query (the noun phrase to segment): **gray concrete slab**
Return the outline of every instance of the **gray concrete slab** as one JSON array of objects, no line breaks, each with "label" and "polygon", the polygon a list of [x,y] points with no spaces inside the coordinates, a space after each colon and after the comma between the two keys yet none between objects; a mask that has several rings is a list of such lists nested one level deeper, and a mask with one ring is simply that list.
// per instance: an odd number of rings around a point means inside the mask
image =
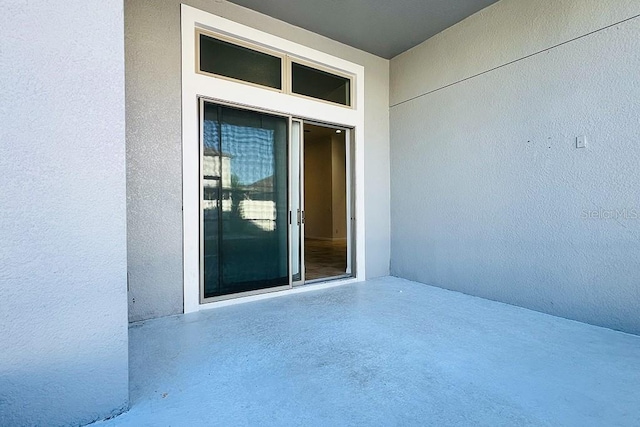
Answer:
[{"label": "gray concrete slab", "polygon": [[131,411],[97,426],[294,425],[298,426],[385,425],[488,426],[640,426],[640,337],[395,278],[382,278],[362,283],[223,307],[194,314],[155,319],[130,326]]}]

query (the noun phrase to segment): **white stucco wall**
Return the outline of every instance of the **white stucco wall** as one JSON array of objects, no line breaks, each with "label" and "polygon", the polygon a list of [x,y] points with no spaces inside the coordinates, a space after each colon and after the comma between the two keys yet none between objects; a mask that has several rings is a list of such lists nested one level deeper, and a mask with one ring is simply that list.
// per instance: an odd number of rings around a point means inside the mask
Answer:
[{"label": "white stucco wall", "polygon": [[126,284],[126,236],[123,15],[122,2],[83,0],[32,2],[3,1],[0,22],[0,169],[2,180],[0,190],[0,426],[44,425],[79,425],[119,413],[128,405],[128,348]]},{"label": "white stucco wall", "polygon": [[[640,334],[640,256],[640,221],[633,213],[640,215],[640,113],[638,73],[640,66],[640,17],[640,1],[503,0],[392,60],[391,64],[392,274],[577,320]],[[576,136],[586,135],[588,148],[575,148]],[[610,219],[610,210],[620,210],[618,219]]]},{"label": "white stucco wall", "polygon": [[[127,137],[128,251],[130,287],[130,320],[137,320],[183,312],[182,257],[181,99],[180,0],[147,1],[125,0]],[[225,1],[190,0],[183,3],[361,65],[365,67],[365,155],[366,269],[368,277],[385,276],[389,271],[389,180],[389,62],[385,60]]]}]

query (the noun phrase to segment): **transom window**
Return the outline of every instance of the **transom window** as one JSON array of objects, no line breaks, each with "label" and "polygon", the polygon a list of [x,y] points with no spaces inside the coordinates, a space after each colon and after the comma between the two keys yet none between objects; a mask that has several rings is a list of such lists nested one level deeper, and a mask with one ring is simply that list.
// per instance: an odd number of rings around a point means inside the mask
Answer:
[{"label": "transom window", "polygon": [[224,36],[197,30],[196,35],[197,72],[204,74],[259,86],[289,94],[307,97],[352,108],[353,91],[352,76],[322,65],[296,59],[284,54]]},{"label": "transom window", "polygon": [[292,89],[292,93],[302,95],[348,106],[351,106],[351,79],[312,67],[295,62],[291,62]]},{"label": "transom window", "polygon": [[206,73],[242,81],[279,90],[283,89],[283,63],[283,58],[236,44],[200,33],[199,38],[199,71]]}]

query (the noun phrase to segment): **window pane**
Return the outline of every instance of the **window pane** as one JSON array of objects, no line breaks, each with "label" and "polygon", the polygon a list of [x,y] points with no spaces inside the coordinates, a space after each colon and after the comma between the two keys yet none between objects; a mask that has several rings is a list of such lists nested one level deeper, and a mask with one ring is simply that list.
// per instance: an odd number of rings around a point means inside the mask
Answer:
[{"label": "window pane", "polygon": [[205,103],[203,130],[203,149],[201,158],[203,174],[202,189],[203,225],[204,297],[212,297],[279,286],[288,285],[288,228],[287,153],[288,119]]},{"label": "window pane", "polygon": [[292,92],[303,95],[349,106],[351,105],[350,92],[350,79],[319,70],[296,63],[292,63]]},{"label": "window pane", "polygon": [[206,72],[278,89],[282,89],[282,59],[274,56],[200,34],[200,71]]}]

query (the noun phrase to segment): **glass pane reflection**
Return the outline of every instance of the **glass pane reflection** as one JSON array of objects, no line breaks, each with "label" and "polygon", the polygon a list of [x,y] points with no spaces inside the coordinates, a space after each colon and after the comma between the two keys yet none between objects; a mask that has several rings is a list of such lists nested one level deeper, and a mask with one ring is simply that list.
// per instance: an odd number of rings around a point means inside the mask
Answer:
[{"label": "glass pane reflection", "polygon": [[200,33],[199,37],[200,49],[200,70],[206,72],[240,80],[277,89],[282,89],[282,62],[281,58],[221,40],[205,35]]},{"label": "glass pane reflection", "polygon": [[351,79],[293,62],[291,67],[292,77],[292,92],[295,93],[340,104],[350,106],[351,104]]},{"label": "glass pane reflection", "polygon": [[202,186],[204,255],[204,297],[212,297],[288,284],[287,219],[287,148],[288,120],[283,118],[205,103],[204,117],[202,162],[203,176]]}]

